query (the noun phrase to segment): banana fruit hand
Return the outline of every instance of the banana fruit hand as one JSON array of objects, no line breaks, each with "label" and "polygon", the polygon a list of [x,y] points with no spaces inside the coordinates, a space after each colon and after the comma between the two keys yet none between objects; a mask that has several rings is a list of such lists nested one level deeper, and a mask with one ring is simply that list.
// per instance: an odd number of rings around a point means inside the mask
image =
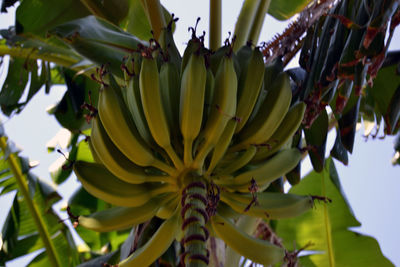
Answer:
[{"label": "banana fruit hand", "polygon": [[208,264],[208,255],[204,245],[210,231],[220,237],[236,252],[258,263],[269,265],[282,261],[285,253],[284,249],[267,242],[252,237],[235,226],[230,219],[237,219],[244,214],[253,218],[278,219],[300,215],[310,209],[313,204],[309,197],[286,194],[263,192],[273,181],[291,171],[301,161],[301,151],[296,148],[286,148],[288,143],[299,128],[305,111],[305,104],[301,102],[292,104],[292,94],[289,77],[278,63],[265,67],[260,49],[247,46],[240,49],[237,57],[230,42],[214,53],[204,48],[203,37],[195,37],[195,28],[182,59],[174,46],[170,29],[166,27],[163,41],[171,44],[162,49],[158,44],[142,47],[128,56],[122,66],[124,74],[124,86],[120,87],[112,73],[100,71],[101,87],[98,104],[98,116],[93,116],[92,127],[89,145],[96,163],[80,161],[74,162],[74,171],[85,189],[91,194],[116,206],[87,216],[79,216],[79,225],[100,232],[120,230],[151,220],[155,216],[165,220],[151,239],[127,258],[120,262],[118,266],[148,266],[161,256],[174,240],[182,241],[185,250],[184,263],[192,262],[202,266]]}]

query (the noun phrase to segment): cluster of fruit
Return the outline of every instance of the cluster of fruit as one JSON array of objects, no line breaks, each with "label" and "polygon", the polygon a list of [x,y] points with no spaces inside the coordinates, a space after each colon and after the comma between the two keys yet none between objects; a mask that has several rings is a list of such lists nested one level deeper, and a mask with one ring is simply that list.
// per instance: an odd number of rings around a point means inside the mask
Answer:
[{"label": "cluster of fruit", "polygon": [[89,141],[95,163],[77,161],[74,165],[74,171],[85,189],[95,196],[116,206],[87,216],[79,216],[79,225],[97,231],[109,231],[125,229],[147,221],[156,216],[166,220],[147,243],[121,262],[117,266],[147,266],[159,258],[175,239],[184,243],[183,259],[186,265],[208,263],[208,253],[205,242],[210,234],[220,238],[236,252],[253,261],[267,265],[282,261],[286,250],[267,241],[255,238],[236,225],[234,221],[242,214],[265,219],[278,219],[296,216],[312,208],[314,199],[310,196],[302,196],[264,191],[272,182],[294,168],[301,159],[301,151],[291,147],[291,139],[301,123],[305,110],[304,102],[292,103],[292,94],[289,77],[278,62],[265,67],[262,52],[248,44],[235,53],[230,42],[214,52],[207,50],[203,44],[203,37],[195,37],[195,29],[182,58],[177,50],[169,26],[163,34],[163,46],[153,41],[149,47],[139,47],[138,51],[127,57],[122,67],[126,76],[122,86],[106,68],[100,69],[96,78],[102,85],[99,97],[98,114],[93,114],[91,135]]}]

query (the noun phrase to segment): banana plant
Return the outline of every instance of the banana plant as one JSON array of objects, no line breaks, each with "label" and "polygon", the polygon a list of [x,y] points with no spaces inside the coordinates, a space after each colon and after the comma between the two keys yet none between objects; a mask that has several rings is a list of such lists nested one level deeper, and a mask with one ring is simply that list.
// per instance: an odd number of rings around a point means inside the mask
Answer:
[{"label": "banana plant", "polygon": [[[64,165],[54,177],[60,183],[73,171],[83,185],[69,202],[69,216],[81,235],[88,237],[88,231],[102,232],[94,239],[110,238],[112,253],[83,264],[99,264],[123,266],[145,266],[161,264],[188,266],[200,266],[228,264],[238,265],[241,257],[267,266],[279,263],[291,266],[296,264],[299,251],[255,233],[255,227],[269,227],[284,219],[311,212],[317,201],[329,202],[329,196],[321,195],[283,193],[281,178],[298,169],[301,159],[308,153],[317,172],[326,169],[325,152],[327,134],[337,121],[340,134],[333,154],[343,156],[352,151],[355,126],[365,104],[361,105],[367,79],[372,84],[387,55],[387,49],[400,15],[398,1],[369,1],[245,0],[238,17],[233,35],[221,44],[221,0],[210,0],[210,41],[208,47],[194,25],[191,29],[192,35],[182,56],[174,43],[173,33],[177,19],[156,0],[97,1],[93,0],[33,1],[24,0],[18,7],[15,27],[1,31],[0,55],[11,55],[8,75],[0,93],[0,104],[5,115],[17,114],[43,85],[49,90],[51,83],[65,83],[68,89],[59,105],[51,111],[59,122],[73,133],[70,145],[69,169]],[[298,13],[298,18],[285,32],[270,42],[257,46],[262,25],[267,12],[278,19],[287,19]],[[381,106],[373,110],[385,117],[387,135],[398,132],[398,91],[391,90],[383,99],[373,98]],[[300,50],[300,69],[285,70],[286,63]],[[31,80],[27,101],[20,103],[29,76]],[[96,204],[92,205],[81,196],[89,193]],[[307,146],[301,147],[299,139],[303,130]],[[2,1],[2,11],[16,2]],[[329,117],[326,105],[331,105],[334,116]],[[118,250],[121,238],[128,238]],[[218,239],[224,241],[220,247],[215,246]],[[226,246],[226,254],[217,250]],[[59,262],[53,259],[53,267]],[[79,136],[85,139],[78,143]],[[101,244],[91,241],[93,246]]]}]

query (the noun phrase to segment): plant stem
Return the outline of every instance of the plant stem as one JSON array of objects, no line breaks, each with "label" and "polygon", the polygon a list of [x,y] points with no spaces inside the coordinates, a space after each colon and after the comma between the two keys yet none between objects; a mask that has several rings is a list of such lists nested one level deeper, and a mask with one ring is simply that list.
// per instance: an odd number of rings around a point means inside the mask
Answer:
[{"label": "plant stem", "polygon": [[258,43],[259,37],[265,18],[265,16],[269,8],[271,0],[261,0],[261,1],[258,8],[257,7],[257,12],[254,20],[251,27],[251,30],[248,37],[248,41],[250,41],[255,45]]},{"label": "plant stem", "polygon": [[188,185],[182,190],[182,214],[183,224],[182,228],[184,233],[183,246],[184,244],[184,262],[186,267],[204,267],[208,266],[209,260],[206,246],[206,242],[208,238],[208,232],[205,227],[208,217],[206,210],[207,204],[207,189],[205,184],[200,177],[193,177]]},{"label": "plant stem", "polygon": [[261,0],[245,0],[243,3],[238,19],[235,26],[234,37],[235,35],[236,39],[234,43],[233,50],[236,51],[241,47],[246,44],[247,41],[250,33],[251,25],[252,25],[256,15],[257,9],[259,6]]},{"label": "plant stem", "polygon": [[222,13],[221,0],[210,0],[210,14],[209,29],[210,35],[209,44],[209,48],[214,51],[216,51],[221,45],[221,31],[222,25],[221,27],[222,21]]},{"label": "plant stem", "polygon": [[[50,234],[46,228],[43,220],[37,207],[33,201],[33,196],[30,195],[27,183],[19,165],[17,156],[11,153],[8,156],[7,161],[13,174],[19,188],[19,191],[22,195],[27,205],[29,211],[34,221],[40,237],[41,238],[46,249],[46,253],[48,256],[49,260],[53,266],[57,267],[62,265],[60,260],[57,256],[56,250],[51,240]],[[7,148],[7,141],[6,137],[0,137],[0,147],[4,154],[6,154]]]},{"label": "plant stem", "polygon": [[[159,0],[141,0],[142,5],[145,11],[152,29],[154,37],[157,41],[160,41],[160,37],[162,29],[167,27],[162,7]],[[162,43],[161,45],[163,49],[164,48]]]}]

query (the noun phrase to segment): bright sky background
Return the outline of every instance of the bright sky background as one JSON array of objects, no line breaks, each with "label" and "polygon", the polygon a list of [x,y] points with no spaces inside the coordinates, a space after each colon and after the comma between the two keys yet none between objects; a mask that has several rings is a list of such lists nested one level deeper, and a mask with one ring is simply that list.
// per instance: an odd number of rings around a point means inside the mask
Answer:
[{"label": "bright sky background", "polygon": [[[363,225],[355,231],[375,237],[379,242],[383,252],[396,266],[400,266],[400,253],[398,253],[398,243],[400,236],[400,229],[398,225],[400,218],[398,206],[400,202],[400,167],[393,167],[390,162],[393,155],[393,137],[386,137],[385,140],[370,139],[365,143],[361,129],[357,134],[354,152],[350,159],[350,166],[344,166],[340,163],[336,162],[342,186],[356,217]],[[46,144],[61,129],[54,118],[46,113],[45,109],[60,100],[65,90],[64,86],[53,87],[49,95],[44,95],[44,90],[40,91],[20,114],[12,118],[0,117],[5,126],[6,134],[23,149],[22,155],[27,156],[32,160],[39,160],[41,164],[33,170],[38,176],[50,180],[48,169],[51,164],[60,157],[58,153],[47,153]],[[197,1],[161,0],[168,10],[176,15],[179,19],[176,30],[175,39],[178,46],[182,52],[191,35],[187,30],[189,26],[194,26],[197,17],[202,17],[198,26],[199,32],[208,31],[209,1]],[[228,31],[233,32],[233,27],[241,6],[242,0],[223,1],[223,18],[222,31],[224,35],[223,40],[228,36]],[[279,23],[271,17],[267,17],[261,34],[260,41],[268,41],[275,33],[279,33],[285,28],[285,24]],[[14,194],[12,193],[0,198],[0,226],[2,225]],[[59,190],[67,200],[78,184],[75,178],[70,178],[67,183],[60,186]],[[9,14],[0,14],[0,30],[14,23],[14,9],[9,9]],[[400,49],[400,38],[398,29],[392,43],[392,49]],[[20,259],[9,264],[6,266],[23,266],[27,263],[27,259]],[[4,80],[4,75],[7,69],[7,63],[0,67],[0,85]],[[306,161],[304,170],[310,165]],[[64,205],[64,203],[57,203],[57,207]],[[206,33],[206,45],[208,40]],[[326,150],[330,152],[330,147]]]}]

